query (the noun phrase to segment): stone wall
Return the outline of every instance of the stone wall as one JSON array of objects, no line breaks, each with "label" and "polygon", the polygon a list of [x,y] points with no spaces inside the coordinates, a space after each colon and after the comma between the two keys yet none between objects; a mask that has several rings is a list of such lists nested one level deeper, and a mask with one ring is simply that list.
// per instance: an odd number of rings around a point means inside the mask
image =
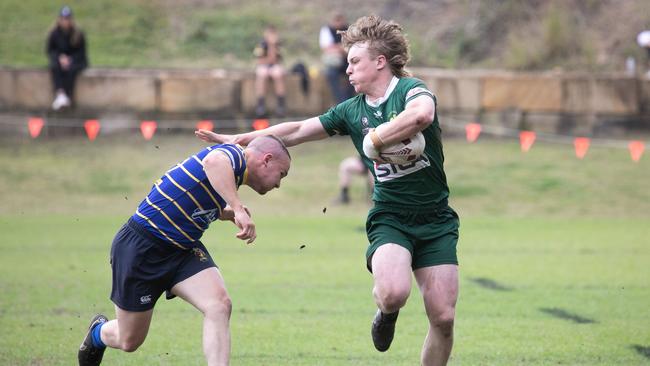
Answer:
[{"label": "stone wall", "polygon": [[[555,72],[535,73],[520,73],[496,71],[422,69],[412,69],[414,76],[421,78],[437,94],[439,112],[458,115],[484,123],[502,124],[508,127],[532,129],[542,132],[565,132],[594,133],[604,124],[613,123],[626,126],[650,128],[650,79],[616,74],[562,73]],[[256,101],[254,90],[254,76],[252,72],[218,70],[130,69],[112,69],[90,68],[80,76],[77,83],[75,111],[82,115],[103,114],[110,112],[140,115],[197,115],[206,114],[229,117],[252,117]],[[48,113],[53,97],[48,70],[0,67],[0,112]],[[299,75],[287,75],[287,104],[289,117],[311,116],[320,114],[334,103],[322,76],[311,79],[309,93],[302,92]],[[273,111],[276,101],[270,90],[267,97],[268,110]]]}]

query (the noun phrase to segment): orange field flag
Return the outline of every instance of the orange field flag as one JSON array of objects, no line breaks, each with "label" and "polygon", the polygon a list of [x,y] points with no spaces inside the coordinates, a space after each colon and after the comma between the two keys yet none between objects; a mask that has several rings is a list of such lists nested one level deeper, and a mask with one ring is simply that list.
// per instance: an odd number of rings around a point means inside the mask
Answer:
[{"label": "orange field flag", "polygon": [[31,138],[35,138],[39,136],[43,126],[44,126],[44,122],[43,118],[37,117],[30,117],[28,120],[28,128]]},{"label": "orange field flag", "polygon": [[140,127],[141,132],[145,140],[150,140],[153,136],[154,135],[157,128],[157,124],[156,121],[142,121]]},{"label": "orange field flag", "polygon": [[100,122],[95,119],[85,120],[84,126],[85,130],[90,141],[94,141],[96,138],[100,130]]},{"label": "orange field flag", "polygon": [[475,142],[478,138],[481,132],[481,125],[477,123],[470,123],[465,126],[466,131],[466,135],[467,141],[471,143]]},{"label": "orange field flag", "polygon": [[574,141],[575,153],[578,158],[581,159],[585,156],[589,148],[590,143],[590,139],[585,137],[578,137],[574,139]]}]

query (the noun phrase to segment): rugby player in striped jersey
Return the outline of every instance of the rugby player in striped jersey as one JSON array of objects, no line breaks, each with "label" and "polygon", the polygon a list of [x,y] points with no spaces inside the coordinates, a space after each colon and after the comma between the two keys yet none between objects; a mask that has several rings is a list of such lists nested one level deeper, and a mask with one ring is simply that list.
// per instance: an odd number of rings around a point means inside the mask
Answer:
[{"label": "rugby player in striped jersey", "polygon": [[106,346],[132,353],[143,343],[147,335],[156,302],[165,291],[167,300],[177,296],[189,303],[203,313],[203,349],[208,365],[228,365],[230,356],[230,326],[231,302],[221,274],[205,246],[199,240],[212,221],[219,219],[232,221],[240,230],[235,236],[251,244],[256,238],[256,228],[249,211],[239,198],[237,191],[241,185],[247,185],[261,195],[280,186],[281,180],[288,175],[291,158],[283,142],[274,136],[264,136],[253,139],[245,148],[232,144],[221,144],[208,147],[174,166],[155,182],[150,192],[114,238],[111,249],[112,285],[111,300],[115,305],[116,319],[111,320],[100,314],[93,318],[78,352],[79,366],[100,365]]}]

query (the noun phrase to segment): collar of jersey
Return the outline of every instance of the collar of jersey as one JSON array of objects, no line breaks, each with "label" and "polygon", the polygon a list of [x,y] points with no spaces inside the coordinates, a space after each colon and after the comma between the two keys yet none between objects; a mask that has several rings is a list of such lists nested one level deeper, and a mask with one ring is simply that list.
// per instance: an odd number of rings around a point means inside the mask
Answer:
[{"label": "collar of jersey", "polygon": [[242,184],[246,185],[247,183],[249,170],[248,172],[248,165],[245,170],[243,175]]},{"label": "collar of jersey", "polygon": [[382,103],[386,101],[392,92],[395,88],[399,80],[400,79],[395,76],[393,76],[385,93],[384,96],[380,97],[380,98],[373,102],[370,101],[367,95],[365,96],[365,100],[368,105],[372,107],[379,107]]},{"label": "collar of jersey", "polygon": [[242,149],[242,154],[244,162],[246,165],[246,167],[243,174],[242,183],[240,183],[246,185],[248,179],[248,175],[249,171],[248,172],[247,156],[245,152],[245,150],[241,145],[237,144],[236,145],[241,151]]}]

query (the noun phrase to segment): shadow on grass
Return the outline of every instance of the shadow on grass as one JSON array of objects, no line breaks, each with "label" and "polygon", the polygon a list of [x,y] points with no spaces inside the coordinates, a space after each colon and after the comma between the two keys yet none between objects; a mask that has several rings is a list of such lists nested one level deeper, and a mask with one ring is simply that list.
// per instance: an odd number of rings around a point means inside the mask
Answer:
[{"label": "shadow on grass", "polygon": [[632,345],[631,347],[636,350],[639,354],[645,357],[650,360],[650,346]]},{"label": "shadow on grass", "polygon": [[541,311],[561,319],[568,320],[572,321],[579,324],[583,324],[596,323],[596,321],[592,319],[586,318],[569,312],[563,309],[555,308],[540,308],[540,312]]},{"label": "shadow on grass", "polygon": [[482,287],[492,290],[499,291],[513,291],[513,289],[488,278],[471,278],[470,280],[475,283]]}]

